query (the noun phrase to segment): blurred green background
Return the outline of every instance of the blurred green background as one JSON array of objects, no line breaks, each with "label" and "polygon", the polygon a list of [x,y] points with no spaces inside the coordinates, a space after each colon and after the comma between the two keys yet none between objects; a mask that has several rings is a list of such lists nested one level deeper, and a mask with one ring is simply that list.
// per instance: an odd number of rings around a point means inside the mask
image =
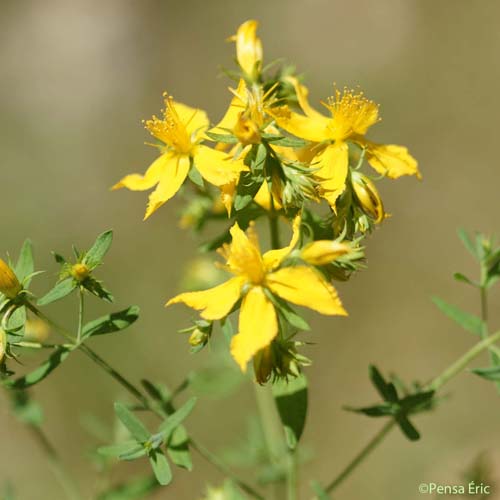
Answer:
[{"label": "blurred green background", "polygon": [[[196,255],[195,239],[176,225],[180,201],[172,201],[143,224],[146,194],[125,192],[111,193],[108,188],[126,173],[143,171],[156,153],[142,143],[148,139],[139,120],[159,111],[162,91],[167,90],[178,100],[206,109],[214,122],[221,117],[229,99],[227,78],[220,77],[220,65],[232,67],[234,46],[224,41],[244,19],[258,18],[267,62],[283,56],[305,73],[313,102],[331,94],[332,83],[362,86],[368,96],[380,103],[383,121],[372,130],[372,139],[407,145],[420,162],[424,182],[409,179],[380,183],[386,207],[393,215],[367,242],[369,268],[339,288],[350,317],[331,320],[309,315],[314,330],[307,339],[318,343],[305,351],[315,362],[307,372],[310,379],[310,413],[304,440],[316,458],[304,467],[301,498],[308,498],[308,477],[327,482],[379,428],[382,422],[344,412],[342,404],[360,405],[377,400],[366,373],[371,362],[408,380],[428,380],[468,348],[473,340],[442,316],[429,300],[432,293],[477,312],[479,302],[473,290],[452,281],[452,272],[475,273],[474,264],[456,238],[456,227],[500,233],[498,222],[499,173],[497,153],[500,31],[498,27],[500,4],[497,0],[392,0],[212,1],[109,0],[45,1],[0,0],[0,52],[1,252],[15,253],[27,235],[36,243],[38,267],[56,273],[50,249],[69,254],[71,242],[87,247],[98,232],[114,227],[115,243],[100,274],[117,298],[117,307],[137,302],[144,313],[138,325],[120,336],[100,339],[92,345],[111,363],[137,380],[144,375],[175,387],[188,371],[209,362],[211,352],[190,356],[185,338],[175,332],[186,325],[192,314],[181,306],[164,310],[163,302],[177,291],[188,260]],[[396,431],[337,493],[336,499],[417,500],[419,482],[457,482],[461,473],[481,451],[498,451],[500,399],[491,384],[464,374],[448,385],[451,396],[435,414],[416,419],[424,439],[413,445]],[[87,493],[94,487],[95,475],[84,454],[96,443],[79,424],[80,415],[91,413],[111,422],[113,399],[124,398],[121,389],[77,353],[65,366],[32,392],[45,408],[47,432]],[[59,499],[63,495],[29,433],[10,415],[3,393],[0,397],[0,484],[9,478],[18,486],[19,499]],[[242,438],[253,403],[252,390],[246,386],[224,401],[203,398],[189,422],[194,434],[216,451]],[[177,472],[174,484],[154,498],[193,499],[200,497],[206,483],[217,484],[223,478],[211,467],[195,456],[196,473]],[[75,298],[51,310],[70,326],[75,317]],[[116,479],[147,468],[125,465],[114,474]],[[492,323],[497,320],[498,294],[492,294]],[[40,294],[48,288],[47,278],[39,278],[35,289]]]}]

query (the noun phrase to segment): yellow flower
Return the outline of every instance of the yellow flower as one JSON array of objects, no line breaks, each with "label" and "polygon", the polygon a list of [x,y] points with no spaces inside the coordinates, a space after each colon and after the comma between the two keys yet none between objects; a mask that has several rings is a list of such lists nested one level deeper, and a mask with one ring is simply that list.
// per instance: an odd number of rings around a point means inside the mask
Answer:
[{"label": "yellow flower", "polygon": [[119,181],[112,189],[127,188],[131,190],[142,191],[157,187],[150,195],[145,220],[166,202],[175,195],[182,185],[193,165],[206,181],[216,186],[220,186],[232,182],[239,177],[239,172],[247,169],[243,162],[232,158],[223,152],[215,150],[201,144],[209,124],[207,116],[205,112],[174,101],[172,97],[165,94],[165,108],[162,119],[155,116],[145,122],[145,126],[155,138],[164,144],[158,147],[162,153],[151,165],[144,175],[134,174],[128,175]]},{"label": "yellow flower", "polygon": [[6,332],[2,329],[0,327],[0,363],[5,355],[7,347],[7,337]]},{"label": "yellow flower", "polygon": [[13,270],[0,258],[0,292],[8,298],[11,299],[15,298],[22,289],[21,285]]},{"label": "yellow flower", "polygon": [[279,126],[298,137],[317,143],[326,143],[325,147],[317,146],[317,153],[311,165],[318,169],[316,174],[321,186],[321,194],[333,208],[337,198],[344,191],[348,172],[348,142],[355,143],[365,149],[368,162],[377,172],[391,178],[395,178],[405,175],[415,175],[420,178],[417,162],[404,146],[375,144],[364,137],[370,127],[379,121],[379,106],[364,96],[362,92],[357,92],[345,88],[342,92],[336,89],[334,96],[329,98],[324,105],[330,112],[330,117],[325,116],[312,108],[307,101],[307,89],[291,76],[287,78],[295,88],[299,104],[304,114],[293,112],[287,107],[277,108],[273,113]]},{"label": "yellow flower", "polygon": [[75,263],[71,268],[70,274],[74,277],[77,281],[81,282],[85,280],[90,274],[90,270],[85,264],[81,263]]},{"label": "yellow flower", "polygon": [[256,34],[258,22],[254,20],[250,20],[243,23],[238,29],[236,35],[231,36],[228,40],[236,42],[236,46],[237,60],[244,73],[252,80],[256,80],[260,74],[263,58],[263,50],[261,41]]},{"label": "yellow flower", "polygon": [[208,320],[218,320],[227,316],[241,297],[241,310],[239,316],[239,333],[233,337],[230,349],[233,357],[244,372],[247,362],[260,350],[268,346],[278,333],[277,315],[273,304],[268,297],[269,292],[289,302],[310,308],[326,315],[347,315],[336,291],[317,270],[306,265],[299,265],[288,267],[280,267],[297,243],[299,236],[300,217],[294,220],[293,235],[290,244],[286,247],[261,253],[257,236],[251,226],[247,235],[236,223],[231,229],[232,242],[221,247],[220,252],[226,259],[226,270],[235,276],[222,284],[208,290],[181,294],[168,301],[166,306],[180,302],[201,312],[201,317]]}]

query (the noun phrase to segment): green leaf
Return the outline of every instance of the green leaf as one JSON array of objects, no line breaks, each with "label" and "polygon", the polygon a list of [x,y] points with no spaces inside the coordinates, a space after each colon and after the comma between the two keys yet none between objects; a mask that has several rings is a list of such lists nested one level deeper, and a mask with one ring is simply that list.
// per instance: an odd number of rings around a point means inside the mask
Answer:
[{"label": "green leaf", "polygon": [[7,332],[19,335],[23,335],[24,333],[23,327],[24,327],[27,319],[26,310],[27,309],[23,306],[17,307],[8,320],[6,327],[8,328],[6,330]]},{"label": "green leaf", "polygon": [[481,335],[482,327],[482,322],[480,318],[470,313],[463,311],[459,308],[442,300],[441,298],[434,296],[432,299],[433,303],[447,316],[461,326],[461,327],[470,332],[477,335]]},{"label": "green leaf", "polygon": [[37,368],[24,376],[12,381],[7,381],[5,385],[12,388],[19,389],[25,389],[34,385],[40,382],[48,376],[53,371],[67,358],[71,351],[72,350],[64,347],[58,347],[50,356],[48,359]]},{"label": "green leaf", "polygon": [[462,242],[464,246],[471,254],[473,256],[477,259],[479,258],[479,257],[476,246],[472,241],[469,236],[467,232],[462,228],[459,228],[457,231],[458,236]]},{"label": "green leaf", "polygon": [[113,235],[113,230],[108,230],[98,236],[95,242],[91,248],[86,252],[85,256],[82,261],[90,270],[94,269],[100,264],[101,264],[104,257],[108,251],[112,243]]},{"label": "green leaf", "polygon": [[189,438],[186,429],[181,425],[175,429],[167,443],[167,452],[172,462],[178,466],[190,471],[192,470],[193,466],[189,449]]},{"label": "green leaf", "polygon": [[128,482],[117,485],[98,496],[96,500],[136,500],[144,498],[158,488],[159,484],[154,476],[135,478]]},{"label": "green leaf", "polygon": [[275,136],[268,136],[264,135],[263,137],[267,140],[266,141],[279,146],[286,147],[301,148],[307,145],[309,143],[301,139],[291,137]]},{"label": "green leaf", "polygon": [[138,319],[140,310],[139,306],[131,306],[126,309],[99,318],[88,323],[83,327],[82,336],[84,339],[93,336],[108,334],[124,330],[134,323]]},{"label": "green leaf", "polygon": [[293,327],[303,331],[309,331],[310,327],[306,320],[296,312],[293,309],[287,302],[283,300],[271,293],[265,290],[267,296],[275,306],[283,318]]},{"label": "green leaf", "polygon": [[119,455],[119,460],[131,461],[144,456],[148,453],[146,449],[143,445],[139,444],[136,443],[136,446],[132,449]]},{"label": "green leaf", "polygon": [[281,420],[284,427],[287,443],[290,449],[294,449],[299,441],[304,429],[306,420],[308,403],[308,389],[306,377],[303,374],[288,381],[280,380],[272,386],[273,393]]},{"label": "green leaf", "polygon": [[38,300],[37,304],[40,306],[44,306],[61,299],[69,295],[72,291],[76,289],[77,285],[73,278],[68,278],[64,280],[57,283],[48,293]]},{"label": "green leaf", "polygon": [[[31,240],[27,239],[23,244],[20,252],[19,257],[14,270],[17,277],[20,282],[24,284],[26,288],[29,284],[29,280],[28,276],[34,272],[34,267],[33,246]],[[23,281],[27,278],[26,282]]]},{"label": "green leaf", "polygon": [[121,455],[128,453],[133,450],[137,447],[137,442],[134,440],[127,441],[111,445],[103,446],[98,448],[97,451],[100,455],[108,457],[118,457]]},{"label": "green leaf", "polygon": [[65,258],[61,255],[53,251],[52,250],[52,254],[56,262],[57,263],[61,265],[65,264],[67,262]]},{"label": "green leaf", "polygon": [[82,284],[89,292],[107,302],[111,304],[114,300],[112,295],[109,291],[104,288],[101,282],[91,277],[86,278]]},{"label": "green leaf", "polygon": [[206,132],[205,134],[211,139],[216,142],[218,142],[226,144],[236,144],[239,142],[238,138],[230,134],[221,134],[210,132]]},{"label": "green leaf", "polygon": [[397,423],[407,438],[412,441],[416,441],[420,439],[420,435],[416,428],[413,426],[406,416],[400,415],[396,417]]},{"label": "green leaf", "polygon": [[115,403],[114,407],[116,415],[124,425],[130,432],[131,434],[138,442],[143,443],[147,442],[150,439],[151,435],[147,429],[141,421],[129,410],[123,404],[119,403]]},{"label": "green leaf", "polygon": [[195,166],[192,166],[189,171],[188,175],[191,181],[198,186],[202,188],[204,188],[204,183],[203,178],[198,170]]},{"label": "green leaf", "polygon": [[463,274],[458,272],[453,274],[453,276],[456,281],[465,283],[473,286],[476,287],[478,286],[475,282],[471,280]]},{"label": "green leaf", "polygon": [[176,411],[167,417],[167,419],[160,425],[159,430],[163,435],[165,440],[169,438],[172,433],[183,421],[189,415],[193,409],[197,401],[197,397],[192,397],[182,406]]},{"label": "green leaf", "polygon": [[157,481],[162,485],[167,485],[171,482],[172,478],[172,474],[170,466],[167,459],[163,453],[159,450],[153,450],[149,456],[150,462],[156,477]]},{"label": "green leaf", "polygon": [[230,318],[226,317],[226,318],[222,319],[220,323],[222,332],[227,342],[230,343],[233,336],[235,332]]},{"label": "green leaf", "polygon": [[372,382],[375,387],[383,399],[389,402],[393,403],[398,401],[397,392],[393,383],[387,383],[379,371],[374,365],[370,365],[369,370],[369,375]]},{"label": "green leaf", "polygon": [[400,401],[400,405],[403,412],[407,414],[416,413],[430,409],[432,404],[435,393],[435,391],[426,391],[413,394],[407,396]]},{"label": "green leaf", "polygon": [[494,382],[500,381],[500,366],[492,366],[494,367],[482,368],[472,369],[471,372],[487,380],[492,381],[496,381]]},{"label": "green leaf", "polygon": [[367,407],[355,408],[346,406],[344,409],[352,412],[362,414],[369,417],[376,417],[393,416],[396,412],[398,408],[390,403],[383,403],[383,404]]}]

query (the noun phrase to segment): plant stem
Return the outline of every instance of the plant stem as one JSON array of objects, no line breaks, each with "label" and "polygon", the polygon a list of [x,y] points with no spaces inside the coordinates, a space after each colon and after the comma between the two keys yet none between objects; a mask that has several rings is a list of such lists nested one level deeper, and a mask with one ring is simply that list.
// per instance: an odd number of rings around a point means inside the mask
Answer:
[{"label": "plant stem", "polygon": [[[463,371],[471,361],[484,351],[489,349],[492,345],[500,340],[500,331],[499,331],[476,344],[468,351],[429,383],[423,390],[429,391],[431,390],[436,391],[441,388],[454,377]],[[395,426],[395,422],[391,420],[375,435],[337,477],[329,483],[325,490],[328,494],[333,491],[351,475],[353,471],[357,468],[384,439]]]},{"label": "plant stem", "polygon": [[392,430],[395,425],[395,421],[391,419],[365,446],[339,474],[339,475],[326,486],[325,490],[328,494],[333,491],[350,476],[350,475],[385,438],[388,433]]},{"label": "plant stem", "polygon": [[[282,427],[272,392],[271,386],[261,386],[254,382],[255,394],[266,445],[270,462],[279,468],[282,464],[282,462],[287,453]],[[284,498],[286,492],[283,484],[275,483],[274,496],[275,499],[280,500]]]},{"label": "plant stem", "polygon": [[73,500],[80,500],[81,498],[76,484],[66,470],[56,451],[41,428],[36,425],[29,425],[29,427],[36,441],[37,441],[47,457],[49,464],[54,473],[65,492],[68,499]]},{"label": "plant stem", "polygon": [[77,339],[77,343],[80,343],[81,341],[82,332],[83,328],[84,312],[84,295],[82,287],[80,285],[78,294],[79,296],[79,309],[78,320]]},{"label": "plant stem", "polygon": [[[169,416],[160,407],[149,400],[138,388],[112,367],[92,349],[83,343],[75,343],[72,348],[78,349],[85,354],[140,402],[145,408],[158,416],[162,420]],[[264,498],[249,485],[234,474],[202,445],[190,437],[190,444],[199,454],[213,465],[223,474],[231,478],[246,492],[258,500],[264,500]],[[28,302],[27,307],[38,316],[43,319],[66,338],[73,339],[72,334],[62,327],[53,321],[37,308]]]}]

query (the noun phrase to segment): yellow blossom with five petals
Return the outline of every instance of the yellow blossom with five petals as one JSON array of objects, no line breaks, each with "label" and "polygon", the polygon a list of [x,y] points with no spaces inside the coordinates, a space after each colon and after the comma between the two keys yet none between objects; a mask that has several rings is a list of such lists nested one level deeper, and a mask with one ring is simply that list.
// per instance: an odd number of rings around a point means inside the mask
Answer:
[{"label": "yellow blossom with five petals", "polygon": [[177,193],[188,175],[190,169],[194,166],[206,181],[218,187],[235,181],[239,176],[240,172],[249,169],[239,160],[235,160],[224,152],[215,150],[200,143],[205,139],[204,135],[209,125],[209,120],[205,112],[174,101],[172,97],[165,94],[165,108],[162,119],[155,116],[145,122],[145,126],[154,137],[159,140],[162,144],[159,148],[162,153],[151,165],[144,175],[136,174],[130,174],[121,179],[112,189],[127,188],[134,191],[142,191],[157,187],[150,195],[148,205],[144,219],[146,219]]},{"label": "yellow blossom with five petals", "polygon": [[268,251],[262,254],[257,237],[252,225],[246,233],[236,223],[230,230],[232,241],[221,248],[220,252],[226,259],[225,269],[235,276],[214,288],[202,291],[183,293],[169,300],[166,305],[183,303],[192,308],[201,311],[201,317],[207,320],[220,320],[228,315],[241,297],[242,300],[239,318],[239,331],[232,339],[230,350],[233,357],[244,372],[247,364],[258,351],[269,345],[278,333],[278,323],[276,310],[268,295],[273,294],[289,302],[315,310],[326,315],[347,315],[334,287],[313,267],[307,265],[281,266],[298,242],[300,221],[298,216],[294,222],[292,239],[287,247]]},{"label": "yellow blossom with five petals", "polygon": [[365,97],[363,93],[344,88],[342,92],[336,89],[333,97],[330,97],[324,105],[331,113],[329,117],[320,113],[310,106],[307,98],[308,90],[293,77],[287,78],[295,89],[298,101],[304,114],[293,112],[287,106],[276,109],[273,114],[279,126],[296,136],[315,143],[323,143],[316,148],[317,152],[311,165],[318,170],[316,174],[321,186],[321,194],[333,208],[337,198],[345,189],[349,160],[348,142],[355,143],[366,150],[366,156],[369,163],[377,172],[390,178],[396,178],[406,174],[420,176],[417,162],[409,153],[406,147],[395,145],[387,145],[377,144],[366,139],[365,135],[370,127],[380,121],[378,105]]}]

